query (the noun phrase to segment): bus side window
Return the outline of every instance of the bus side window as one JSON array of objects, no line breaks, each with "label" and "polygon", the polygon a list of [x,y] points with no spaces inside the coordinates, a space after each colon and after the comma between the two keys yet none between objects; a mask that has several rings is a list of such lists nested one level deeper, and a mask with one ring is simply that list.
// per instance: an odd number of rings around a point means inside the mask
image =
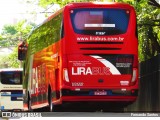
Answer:
[{"label": "bus side window", "polygon": [[64,21],[62,19],[61,28],[61,33],[60,31],[61,35],[61,38],[65,37],[64,36]]}]

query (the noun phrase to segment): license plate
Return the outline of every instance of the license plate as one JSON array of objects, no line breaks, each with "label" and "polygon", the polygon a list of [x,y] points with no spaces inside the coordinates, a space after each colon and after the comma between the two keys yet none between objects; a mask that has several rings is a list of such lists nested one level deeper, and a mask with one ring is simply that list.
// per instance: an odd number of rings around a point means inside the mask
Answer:
[{"label": "license plate", "polygon": [[107,95],[107,92],[105,91],[96,91],[95,90],[94,95],[101,95],[99,96],[103,95]]}]

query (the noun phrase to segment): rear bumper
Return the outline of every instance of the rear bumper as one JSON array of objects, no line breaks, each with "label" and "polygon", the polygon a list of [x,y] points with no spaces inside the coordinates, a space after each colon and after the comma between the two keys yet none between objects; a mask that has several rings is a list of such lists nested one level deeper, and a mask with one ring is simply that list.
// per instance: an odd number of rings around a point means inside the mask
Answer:
[{"label": "rear bumper", "polygon": [[94,91],[97,91],[95,90],[90,90],[74,91],[66,89],[63,89],[62,91],[62,95],[61,99],[62,103],[64,101],[108,101],[112,102],[113,101],[130,102],[134,102],[136,99],[138,95],[138,91],[137,89],[135,90],[128,90],[124,91],[120,90],[103,90],[107,92],[107,94],[105,95],[94,95]]},{"label": "rear bumper", "polygon": [[85,101],[98,101],[96,102],[100,101],[113,102],[134,102],[135,101],[137,97],[135,96],[97,96],[99,97],[95,96],[75,96],[77,97],[73,96],[64,96],[60,99],[64,102],[67,102],[72,101],[70,102],[74,101],[78,102]]}]

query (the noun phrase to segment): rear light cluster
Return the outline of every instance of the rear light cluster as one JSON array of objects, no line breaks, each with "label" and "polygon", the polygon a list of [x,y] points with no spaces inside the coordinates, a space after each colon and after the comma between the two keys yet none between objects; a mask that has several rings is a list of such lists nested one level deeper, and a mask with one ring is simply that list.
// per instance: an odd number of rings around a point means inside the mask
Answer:
[{"label": "rear light cluster", "polygon": [[65,68],[63,70],[63,79],[67,82],[69,82],[68,70],[69,69]]},{"label": "rear light cluster", "polygon": [[[135,85],[137,81],[136,81],[138,78],[138,72],[137,68],[133,68],[133,71],[130,85]],[[121,80],[123,81],[120,81],[120,85],[123,86],[128,86],[129,85],[129,81],[125,80]]]},{"label": "rear light cluster", "polygon": [[137,77],[138,79],[138,72],[137,68],[133,68],[132,78],[131,81],[131,85],[134,85],[136,82]]}]

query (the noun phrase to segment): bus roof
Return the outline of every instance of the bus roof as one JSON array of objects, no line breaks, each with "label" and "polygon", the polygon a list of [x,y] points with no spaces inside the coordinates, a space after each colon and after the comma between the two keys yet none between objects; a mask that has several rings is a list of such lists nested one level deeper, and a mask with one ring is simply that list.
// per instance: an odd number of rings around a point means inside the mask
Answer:
[{"label": "bus roof", "polygon": [[95,6],[93,7],[98,6],[96,7],[101,6],[115,7],[117,6],[126,7],[132,7],[132,6],[126,3],[112,2],[72,2],[74,3],[70,3],[65,6],[72,7],[80,7],[91,6],[89,7]]}]

